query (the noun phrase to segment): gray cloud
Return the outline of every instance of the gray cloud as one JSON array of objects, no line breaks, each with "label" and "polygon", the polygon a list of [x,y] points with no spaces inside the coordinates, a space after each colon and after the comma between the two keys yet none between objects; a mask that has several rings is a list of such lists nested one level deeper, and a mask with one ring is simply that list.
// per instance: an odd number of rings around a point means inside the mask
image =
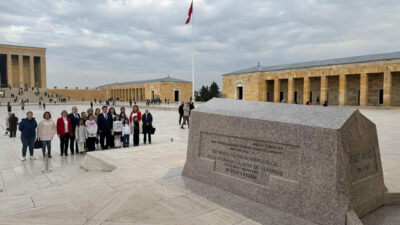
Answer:
[{"label": "gray cloud", "polygon": [[[103,0],[99,1],[89,0],[82,1],[20,0],[12,2],[0,0],[0,43],[47,47],[48,86],[92,87],[116,81],[127,81],[162,77],[168,74],[181,79],[191,80],[191,25],[184,25],[190,3],[190,0],[145,0],[119,1]],[[263,66],[312,60],[396,51],[400,50],[399,38],[400,4],[394,0],[357,0],[353,1],[337,0],[283,0],[279,1],[265,0],[194,0],[194,23],[196,54],[196,87],[216,81],[221,84],[221,74],[256,65],[259,57]]]}]

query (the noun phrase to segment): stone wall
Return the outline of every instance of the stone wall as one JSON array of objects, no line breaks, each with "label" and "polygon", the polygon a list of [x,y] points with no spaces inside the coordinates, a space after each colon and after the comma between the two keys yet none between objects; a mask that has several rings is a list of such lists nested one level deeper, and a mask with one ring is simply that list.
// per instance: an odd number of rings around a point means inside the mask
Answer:
[{"label": "stone wall", "polygon": [[160,98],[163,102],[169,99],[170,103],[174,103],[174,91],[179,89],[179,101],[189,101],[192,94],[192,83],[188,82],[151,82],[153,83],[134,84],[130,85],[112,86],[105,86],[100,88],[105,91],[107,98],[122,98],[126,100],[132,99],[134,101],[140,101],[140,92],[143,91],[143,100],[152,99],[152,91],[154,91],[154,98]]},{"label": "stone wall", "polygon": [[[223,97],[233,99],[237,99],[236,88],[239,85],[243,87],[243,99],[253,101],[267,101],[267,93],[270,94],[269,98],[276,102],[280,100],[279,95],[282,90],[277,91],[275,88],[281,86],[279,81],[290,79],[294,79],[295,83],[292,88],[285,93],[289,99],[294,99],[294,93],[303,85],[302,91],[304,95],[297,93],[298,103],[308,101],[309,97],[309,91],[313,92],[313,103],[317,102],[315,97],[319,96],[321,105],[328,97],[330,105],[358,105],[360,99],[360,105],[364,106],[376,100],[369,98],[365,80],[360,81],[362,76],[379,73],[384,75],[383,84],[384,94],[383,105],[387,106],[394,105],[400,105],[400,79],[394,75],[392,80],[392,74],[400,73],[400,60],[391,60],[389,61],[378,61],[362,63],[348,64],[284,70],[279,71],[259,72],[245,74],[223,75]],[[324,80],[324,87],[320,86]],[[379,83],[374,85],[380,86],[382,84]],[[343,77],[340,82],[339,77]],[[321,79],[326,76],[325,80]],[[371,82],[376,82],[372,79]],[[360,97],[358,93],[360,90]]]},{"label": "stone wall", "polygon": [[48,89],[48,93],[55,95],[56,94],[61,95],[62,98],[66,98],[70,97],[72,99],[70,100],[81,101],[92,101],[95,99],[105,101],[106,99],[106,94],[105,90],[99,89]]}]

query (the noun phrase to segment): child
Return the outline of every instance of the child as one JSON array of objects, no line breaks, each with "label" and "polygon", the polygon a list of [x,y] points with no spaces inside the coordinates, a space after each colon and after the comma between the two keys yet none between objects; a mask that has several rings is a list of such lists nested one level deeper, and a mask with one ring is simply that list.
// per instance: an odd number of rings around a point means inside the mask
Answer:
[{"label": "child", "polygon": [[123,128],[122,132],[123,140],[123,147],[129,147],[129,141],[131,132],[131,128],[129,123],[129,119],[127,118],[125,118],[123,122]]},{"label": "child", "polygon": [[75,135],[76,141],[78,145],[78,149],[79,153],[83,153],[85,150],[85,144],[87,136],[86,128],[84,122],[84,121],[81,117],[78,121],[78,125],[76,127],[75,131]]},{"label": "child", "polygon": [[114,146],[117,148],[121,148],[121,138],[123,126],[122,127],[122,122],[120,120],[120,116],[118,115],[116,115],[113,124],[113,128],[114,142]]},{"label": "child", "polygon": [[90,114],[87,121],[86,122],[87,143],[87,145],[88,151],[92,151],[95,150],[95,143],[97,139],[97,135],[98,127],[93,115],[91,114]]},{"label": "child", "polygon": [[133,136],[134,146],[139,146],[139,132],[140,134],[139,125],[139,121],[137,116],[134,116],[132,124],[133,130],[132,128],[133,132]]}]

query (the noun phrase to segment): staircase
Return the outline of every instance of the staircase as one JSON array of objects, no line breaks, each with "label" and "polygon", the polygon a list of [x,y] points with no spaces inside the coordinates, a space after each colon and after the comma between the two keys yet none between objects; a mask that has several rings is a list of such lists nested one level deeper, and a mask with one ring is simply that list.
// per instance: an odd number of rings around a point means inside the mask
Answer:
[{"label": "staircase", "polygon": [[[12,104],[20,104],[22,99],[24,100],[28,100],[28,103],[38,103],[40,98],[42,98],[41,102],[49,103],[60,102],[60,98],[53,94],[54,95],[48,95],[44,94],[48,92],[46,88],[33,88],[35,89],[29,88],[25,89],[15,88],[1,88],[0,91],[0,101],[1,105],[7,104],[9,102]],[[19,92],[21,89],[23,93],[19,94]],[[16,96],[17,100],[15,101]],[[35,93],[39,92],[39,94]],[[14,95],[14,97],[11,96]]]}]

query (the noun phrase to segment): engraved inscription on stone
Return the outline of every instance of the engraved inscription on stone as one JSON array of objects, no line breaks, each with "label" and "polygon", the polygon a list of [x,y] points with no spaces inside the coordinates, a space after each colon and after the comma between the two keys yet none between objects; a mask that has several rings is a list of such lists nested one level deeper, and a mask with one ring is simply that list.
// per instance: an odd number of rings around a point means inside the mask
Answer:
[{"label": "engraved inscription on stone", "polygon": [[373,145],[369,145],[371,146],[364,146],[364,149],[359,151],[350,152],[350,162],[352,181],[353,182],[374,174],[378,172],[377,168],[375,152],[375,149]]},{"label": "engraved inscription on stone", "polygon": [[221,173],[242,179],[259,184],[268,186],[270,181],[270,176],[280,177],[294,181],[298,181],[299,157],[298,146],[287,145],[283,144],[230,136],[216,134],[212,134],[201,132],[201,142],[200,157],[215,160],[215,171]]}]

